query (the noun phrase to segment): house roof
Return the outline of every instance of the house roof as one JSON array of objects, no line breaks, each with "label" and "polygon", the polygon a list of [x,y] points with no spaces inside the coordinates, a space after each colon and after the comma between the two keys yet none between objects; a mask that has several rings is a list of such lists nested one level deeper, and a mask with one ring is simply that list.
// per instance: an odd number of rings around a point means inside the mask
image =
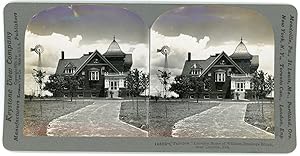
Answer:
[{"label": "house roof", "polygon": [[95,52],[94,52],[90,55],[89,56],[83,63],[79,66],[74,74],[75,75],[77,75],[89,61],[93,58],[94,58],[95,55],[98,55],[104,62],[108,64],[108,66],[112,68],[116,73],[119,73],[119,70],[114,66],[103,56],[96,50]]},{"label": "house roof", "polygon": [[194,66],[194,64],[199,65],[197,66],[201,66],[202,69],[206,69],[209,65],[217,56],[213,55],[215,56],[210,56],[208,59],[204,60],[194,60],[186,61],[184,65],[184,67],[182,71],[182,75],[188,75],[192,66]]},{"label": "house roof", "polygon": [[115,36],[113,40],[114,41],[112,41],[107,50],[103,55],[106,56],[124,56],[126,55],[121,49],[119,45],[115,39]]},{"label": "house roof", "polygon": [[242,68],[233,61],[224,51],[216,57],[210,64],[203,72],[200,76],[205,75],[218,61],[218,60],[222,58],[222,56],[225,56],[228,60],[230,62],[234,65],[237,69],[238,70],[242,73],[244,74],[245,72]]},{"label": "house roof", "polygon": [[222,54],[217,54],[209,57],[208,59],[204,60],[189,60],[191,61],[186,60],[184,67],[182,71],[182,75],[189,75],[191,68],[194,64],[197,64],[201,66],[203,70],[203,73],[199,76],[205,75],[210,69],[214,65],[215,65],[222,56],[225,56],[228,60],[230,62],[242,73],[246,73],[224,52],[220,53]]},{"label": "house roof", "polygon": [[243,42],[241,37],[241,40],[237,47],[236,48],[234,52],[230,57],[233,59],[252,59],[253,56],[248,52],[247,48]]},{"label": "house roof", "polygon": [[60,59],[57,66],[56,73],[54,74],[63,74],[65,67],[70,63],[74,65],[76,67],[78,67],[85,62],[85,60],[90,56],[88,55],[83,55],[83,56],[77,59]]}]

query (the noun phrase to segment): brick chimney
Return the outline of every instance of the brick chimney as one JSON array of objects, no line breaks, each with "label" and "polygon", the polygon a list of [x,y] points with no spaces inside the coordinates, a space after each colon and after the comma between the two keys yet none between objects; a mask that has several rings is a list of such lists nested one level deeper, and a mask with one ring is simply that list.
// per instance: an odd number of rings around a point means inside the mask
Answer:
[{"label": "brick chimney", "polygon": [[64,60],[64,51],[61,51],[61,60]]},{"label": "brick chimney", "polygon": [[191,61],[191,52],[188,52],[188,57],[187,61]]}]

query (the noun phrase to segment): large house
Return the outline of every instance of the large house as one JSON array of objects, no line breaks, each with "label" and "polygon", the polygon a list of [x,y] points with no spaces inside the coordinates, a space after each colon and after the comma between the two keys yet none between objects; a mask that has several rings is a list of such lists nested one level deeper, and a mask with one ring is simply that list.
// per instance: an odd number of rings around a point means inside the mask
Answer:
[{"label": "large house", "polygon": [[[78,89],[73,91],[73,96],[84,97],[118,97],[126,95],[125,88],[126,87],[125,78],[132,65],[132,55],[124,53],[121,49],[119,45],[114,38],[107,50],[103,55],[96,51],[85,54],[79,58],[71,59],[64,59],[64,52],[61,52],[61,58],[58,63],[56,74],[60,75],[69,76],[79,76],[82,78],[82,82]],[[70,96],[67,87],[65,90],[57,95],[55,96]]]},{"label": "large house", "polygon": [[204,90],[201,95],[203,99],[225,99],[250,99],[254,97],[251,87],[251,81],[252,75],[257,69],[259,65],[259,59],[258,55],[251,55],[248,51],[242,39],[241,40],[233,54],[229,56],[223,51],[222,53],[213,55],[205,60],[192,60],[190,51],[188,54],[188,58],[185,62],[183,70],[181,75],[193,76],[197,76],[202,77],[205,82],[204,86]]}]

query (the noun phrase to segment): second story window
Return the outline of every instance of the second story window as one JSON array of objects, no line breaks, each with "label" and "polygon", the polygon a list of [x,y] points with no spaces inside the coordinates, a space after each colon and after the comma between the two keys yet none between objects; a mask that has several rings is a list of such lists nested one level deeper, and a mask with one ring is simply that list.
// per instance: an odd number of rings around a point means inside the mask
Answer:
[{"label": "second story window", "polygon": [[93,81],[99,80],[99,71],[90,71],[90,75],[89,80],[95,80]]},{"label": "second story window", "polygon": [[75,72],[76,68],[75,67],[73,68],[65,68],[64,73],[67,74],[73,74]]},{"label": "second story window", "polygon": [[226,76],[225,72],[216,72],[215,75],[215,82],[225,82],[226,78]]},{"label": "second story window", "polygon": [[190,73],[192,75],[201,75],[201,69],[192,69]]}]

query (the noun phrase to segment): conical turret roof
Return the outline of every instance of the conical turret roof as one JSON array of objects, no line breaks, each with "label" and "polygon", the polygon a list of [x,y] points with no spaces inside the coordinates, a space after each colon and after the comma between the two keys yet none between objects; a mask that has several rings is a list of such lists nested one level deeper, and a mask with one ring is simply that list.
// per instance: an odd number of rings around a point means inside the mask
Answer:
[{"label": "conical turret roof", "polygon": [[115,39],[115,37],[114,37],[112,42],[109,46],[107,50],[103,55],[106,56],[124,56],[125,54],[121,49],[119,45]]},{"label": "conical turret roof", "polygon": [[230,57],[233,59],[252,59],[253,56],[249,53],[244,43],[243,44],[243,40],[241,37],[241,40],[237,47],[236,48],[234,52]]}]

